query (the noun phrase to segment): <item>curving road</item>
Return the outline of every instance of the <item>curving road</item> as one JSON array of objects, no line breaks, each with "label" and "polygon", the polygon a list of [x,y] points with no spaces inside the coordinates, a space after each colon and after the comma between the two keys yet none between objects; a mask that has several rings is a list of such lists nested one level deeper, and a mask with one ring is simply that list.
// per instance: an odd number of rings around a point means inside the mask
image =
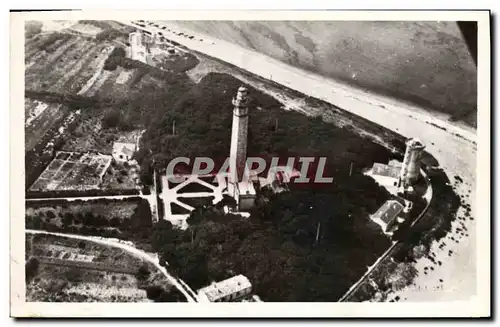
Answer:
[{"label": "curving road", "polygon": [[117,241],[112,239],[108,239],[94,236],[86,236],[70,234],[50,232],[39,230],[30,230],[28,229],[24,232],[31,234],[38,234],[51,235],[94,242],[100,244],[119,248],[127,252],[131,255],[146,261],[154,265],[157,269],[161,271],[171,284],[175,286],[186,298],[188,302],[197,302],[197,294],[191,289],[182,281],[177,279],[168,273],[166,269],[158,263],[158,261],[145,252],[127,243]]},{"label": "curving road", "polygon": [[[230,43],[187,30],[190,35],[202,37],[204,42],[189,39],[162,30],[166,37],[194,50],[219,59],[267,79],[271,77],[273,81],[308,95],[328,102],[344,110],[362,117],[406,137],[417,137],[425,143],[428,151],[436,158],[451,180],[457,175],[464,181],[456,189],[457,193],[465,196],[465,201],[471,203],[471,216],[476,217],[476,206],[474,201],[476,194],[476,130],[467,126],[458,126],[447,121],[448,117],[427,111],[423,109],[391,98],[378,95],[346,85],[325,77],[291,66],[279,61]],[[454,256],[442,255],[449,248],[441,249],[436,245],[430,250],[443,257],[441,266],[437,266],[431,274],[421,274],[415,279],[415,287],[404,290],[400,297],[409,301],[442,300],[454,300],[467,299],[476,294],[476,222],[468,220],[466,224],[469,236],[452,245]],[[437,282],[438,277],[446,281],[437,287],[430,287]],[[423,269],[423,263],[417,263],[417,268]],[[138,27],[132,23],[127,21],[122,23]],[[175,26],[175,22],[167,22],[170,27]],[[146,27],[151,31],[159,31],[153,27]],[[187,31],[182,28],[176,28],[177,31]],[[478,217],[483,220],[490,217]]]}]

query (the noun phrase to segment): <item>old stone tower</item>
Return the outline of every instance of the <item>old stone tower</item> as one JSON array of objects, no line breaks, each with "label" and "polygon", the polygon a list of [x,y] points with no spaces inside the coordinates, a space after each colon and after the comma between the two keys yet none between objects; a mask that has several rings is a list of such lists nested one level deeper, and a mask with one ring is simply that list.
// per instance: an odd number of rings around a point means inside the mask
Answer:
[{"label": "old stone tower", "polygon": [[423,143],[416,139],[409,139],[406,143],[407,146],[401,170],[401,182],[403,187],[407,188],[417,182],[420,174],[420,157],[425,147]]},{"label": "old stone tower", "polygon": [[247,155],[247,145],[248,123],[248,108],[250,100],[248,96],[248,89],[241,85],[237,92],[236,98],[233,98],[232,103],[234,105],[231,140],[229,168],[230,176],[230,182],[237,184],[237,183],[242,181],[243,174],[245,170],[245,166]]},{"label": "old stone tower", "polygon": [[241,86],[238,90],[236,97],[232,101],[233,106],[234,104],[229,165],[229,171],[228,186],[231,196],[236,200],[236,210],[241,211],[246,211],[253,208],[256,196],[256,192],[250,177],[244,174],[249,172],[246,168],[247,150],[248,122],[248,109],[250,102],[247,88]]}]

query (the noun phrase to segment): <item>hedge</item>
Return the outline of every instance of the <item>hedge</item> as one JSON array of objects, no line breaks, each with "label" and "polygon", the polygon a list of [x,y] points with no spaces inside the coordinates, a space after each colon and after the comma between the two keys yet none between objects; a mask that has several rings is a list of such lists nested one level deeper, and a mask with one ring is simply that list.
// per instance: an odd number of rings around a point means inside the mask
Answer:
[{"label": "hedge", "polygon": [[108,196],[133,195],[139,195],[140,191],[137,189],[123,189],[119,190],[113,189],[107,190],[72,190],[50,191],[26,191],[25,197],[26,199],[45,198],[77,197]]}]

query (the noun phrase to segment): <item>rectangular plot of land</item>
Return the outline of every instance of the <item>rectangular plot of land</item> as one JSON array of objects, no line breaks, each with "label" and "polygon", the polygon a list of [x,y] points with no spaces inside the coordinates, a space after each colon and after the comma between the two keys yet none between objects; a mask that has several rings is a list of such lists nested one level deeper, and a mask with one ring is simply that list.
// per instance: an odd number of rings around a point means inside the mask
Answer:
[{"label": "rectangular plot of land", "polygon": [[64,160],[68,159],[71,155],[71,153],[67,152],[60,152],[56,155],[56,159]]},{"label": "rectangular plot of land", "polygon": [[75,164],[74,162],[68,162],[64,164],[59,171],[52,179],[52,181],[57,183],[58,184],[62,183],[66,178],[71,178],[72,174],[71,173],[74,168]]},{"label": "rectangular plot of land", "polygon": [[60,168],[64,163],[65,162],[64,160],[54,159],[52,161],[47,168],[49,170],[56,170]]},{"label": "rectangular plot of land", "polygon": [[39,178],[47,180],[50,180],[54,178],[57,172],[57,170],[55,169],[46,169]]},{"label": "rectangular plot of land", "polygon": [[79,161],[81,157],[85,154],[83,153],[78,153],[74,152],[76,153],[72,153],[69,160],[74,161]]},{"label": "rectangular plot of land", "polygon": [[[56,154],[56,159],[53,160],[30,189],[34,191],[53,190],[75,190],[96,189],[101,182],[101,177],[108,168],[112,158],[111,156],[98,153],[74,153],[60,152]],[[63,160],[57,158],[67,158],[67,161]]]},{"label": "rectangular plot of land", "polygon": [[45,179],[39,178],[30,188],[30,190],[34,190],[32,191],[38,190],[42,190],[47,189],[47,186],[49,182],[50,181]]},{"label": "rectangular plot of land", "polygon": [[59,176],[64,175],[74,168],[76,164],[77,163],[73,162],[68,161],[61,167],[58,174]]},{"label": "rectangular plot of land", "polygon": [[84,156],[86,157],[82,157],[80,160],[80,162],[87,165],[91,163],[92,159],[92,157],[88,156]]},{"label": "rectangular plot of land", "polygon": [[52,164],[41,174],[39,178],[46,179],[44,180],[49,180],[54,179],[57,175],[60,168],[62,164],[62,162],[59,162]]}]

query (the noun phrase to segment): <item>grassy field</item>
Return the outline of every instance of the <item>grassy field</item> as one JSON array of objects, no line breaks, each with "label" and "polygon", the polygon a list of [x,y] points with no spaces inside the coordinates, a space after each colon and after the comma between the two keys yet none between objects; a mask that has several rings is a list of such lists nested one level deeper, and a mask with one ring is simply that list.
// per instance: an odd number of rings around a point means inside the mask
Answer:
[{"label": "grassy field", "polygon": [[88,241],[76,240],[46,235],[31,236],[33,246],[27,251],[31,264],[27,265],[27,284],[26,293],[27,301],[76,302],[150,302],[154,300],[151,290],[162,291],[165,300],[169,295],[173,296],[171,300],[176,301],[175,293],[168,281],[155,267],[132,256],[120,249],[100,245]]},{"label": "grassy field", "polygon": [[319,21],[314,22],[290,21],[212,21],[208,22],[184,21],[175,24],[260,52],[293,65],[376,92],[384,94],[415,103],[431,110],[448,115],[453,119],[461,120],[473,126],[476,126],[477,88],[477,72],[471,56],[455,22],[397,22],[366,22],[344,21],[331,22]]},{"label": "grassy field", "polygon": [[[44,35],[45,41],[43,44],[51,43],[45,48],[40,49],[40,45],[32,45],[35,47],[33,56],[27,55],[25,59],[26,64],[25,79],[26,90],[59,92],[60,93],[77,93],[95,71],[97,70],[99,62],[103,59],[104,51],[111,44],[104,42],[98,43],[94,40],[75,35],[60,33]],[[28,40],[27,46],[31,45]]]}]

